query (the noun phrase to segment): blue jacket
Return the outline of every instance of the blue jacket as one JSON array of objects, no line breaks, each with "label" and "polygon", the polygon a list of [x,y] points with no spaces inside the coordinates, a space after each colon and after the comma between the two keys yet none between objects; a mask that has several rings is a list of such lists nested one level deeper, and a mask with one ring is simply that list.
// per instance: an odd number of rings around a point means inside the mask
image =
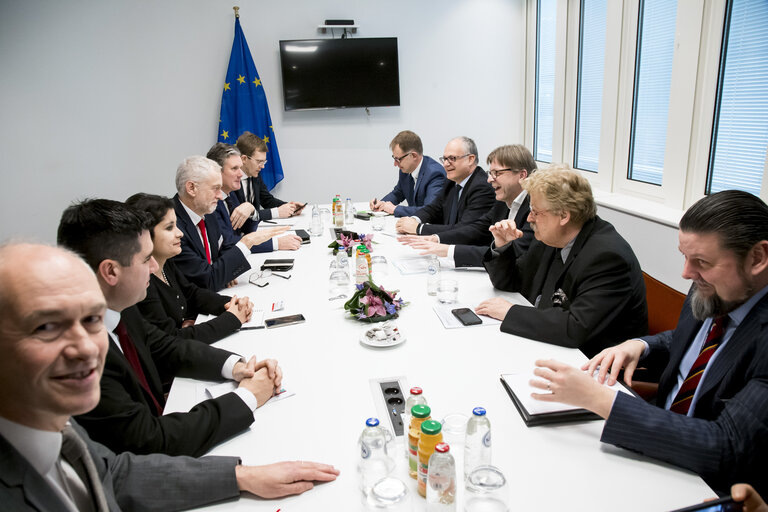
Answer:
[{"label": "blue jacket", "polygon": [[414,193],[414,181],[412,175],[399,171],[398,181],[393,190],[380,200],[392,202],[395,206],[407,199],[408,206],[401,205],[395,207],[394,217],[404,217],[412,215],[422,207],[430,203],[438,197],[446,179],[446,173],[442,165],[424,154],[417,182],[417,187]]}]

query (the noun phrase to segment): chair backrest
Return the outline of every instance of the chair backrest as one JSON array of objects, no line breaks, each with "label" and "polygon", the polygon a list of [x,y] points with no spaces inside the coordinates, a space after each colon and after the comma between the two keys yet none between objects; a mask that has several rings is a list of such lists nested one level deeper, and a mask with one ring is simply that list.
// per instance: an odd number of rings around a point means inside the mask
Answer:
[{"label": "chair backrest", "polygon": [[675,328],[686,297],[686,295],[668,286],[643,272],[646,290],[646,296],[648,307],[648,322],[649,334],[654,334]]}]

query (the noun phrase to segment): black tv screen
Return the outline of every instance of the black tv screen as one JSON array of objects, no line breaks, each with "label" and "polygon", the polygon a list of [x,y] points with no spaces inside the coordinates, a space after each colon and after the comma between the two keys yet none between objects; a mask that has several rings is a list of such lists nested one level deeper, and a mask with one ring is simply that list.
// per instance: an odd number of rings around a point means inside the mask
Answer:
[{"label": "black tv screen", "polygon": [[388,38],[356,38],[334,39],[292,40],[280,41],[280,50],[285,111],[310,109],[388,106],[400,106],[397,38]]}]

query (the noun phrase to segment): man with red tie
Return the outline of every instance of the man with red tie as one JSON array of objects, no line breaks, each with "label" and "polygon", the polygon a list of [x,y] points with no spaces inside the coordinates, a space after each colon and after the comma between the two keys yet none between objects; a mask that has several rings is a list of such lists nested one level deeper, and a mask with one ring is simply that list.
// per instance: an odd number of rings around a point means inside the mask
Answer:
[{"label": "man with red tie", "polygon": [[[280,386],[282,373],[275,360],[245,361],[238,355],[215,348],[196,340],[178,338],[158,329],[144,319],[135,305],[145,297],[150,275],[158,267],[152,255],[153,246],[148,230],[150,221],[143,213],[116,201],[96,199],[73,204],[64,211],[58,229],[58,243],[81,255],[95,272],[107,305],[104,321],[110,339],[101,386],[101,399],[94,409],[78,417],[78,421],[89,433],[92,438],[117,452],[150,453],[199,456],[210,450],[213,446],[248,428],[253,421],[253,411],[272,396],[274,388]],[[202,402],[188,412],[163,415],[164,399],[163,382],[168,382],[177,376],[211,380],[239,380],[237,389],[218,398]]]},{"label": "man with red tie", "polygon": [[236,242],[230,237],[224,237],[214,214],[219,200],[227,197],[222,191],[222,176],[219,164],[203,156],[187,157],[179,166],[176,175],[177,195],[173,198],[178,227],[184,234],[181,242],[183,251],[174,259],[177,266],[191,282],[201,287],[216,291],[223,289],[242,273],[250,269],[250,265],[247,260],[251,248],[287,230],[286,226],[259,230],[244,235]]},{"label": "man with red tie", "polygon": [[[733,483],[747,482],[764,495],[768,492],[765,470],[768,449],[768,206],[757,197],[745,192],[730,190],[713,194],[700,200],[685,213],[679,224],[679,248],[685,259],[682,277],[693,281],[675,330],[631,340],[601,352],[579,370],[556,361],[538,361],[535,374],[544,380],[533,380],[531,385],[549,392],[532,395],[540,400],[562,402],[591,410],[606,419],[601,440],[660,459],[696,472],[719,493],[726,494]],[[601,386],[598,382],[614,383],[624,368],[624,380],[628,385],[637,366],[662,370],[655,406],[635,397]],[[596,381],[591,376],[599,368]]]}]

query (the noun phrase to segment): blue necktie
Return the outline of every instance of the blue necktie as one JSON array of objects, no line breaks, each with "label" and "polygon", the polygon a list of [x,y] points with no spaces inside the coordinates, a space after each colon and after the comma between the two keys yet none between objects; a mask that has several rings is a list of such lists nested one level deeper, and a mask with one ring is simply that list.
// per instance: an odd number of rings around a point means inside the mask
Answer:
[{"label": "blue necktie", "polygon": [[462,187],[458,184],[456,188],[457,191],[453,202],[451,208],[449,216],[449,225],[456,224],[458,215],[458,209]]}]

